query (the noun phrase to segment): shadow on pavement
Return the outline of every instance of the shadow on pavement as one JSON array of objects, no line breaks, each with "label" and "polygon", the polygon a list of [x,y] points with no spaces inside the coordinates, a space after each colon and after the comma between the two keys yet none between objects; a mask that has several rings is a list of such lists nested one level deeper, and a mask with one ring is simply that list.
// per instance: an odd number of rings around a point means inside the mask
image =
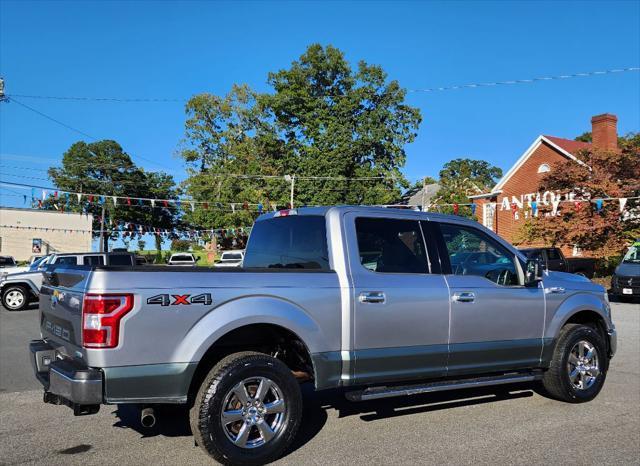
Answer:
[{"label": "shadow on pavement", "polygon": [[[302,387],[304,400],[303,421],[295,440],[285,456],[302,447],[316,436],[327,422],[329,410],[336,410],[339,418],[358,416],[365,422],[377,421],[395,417],[455,408],[529,397],[533,396],[532,384],[519,384],[479,388],[384,399],[362,402],[349,402],[344,395],[344,390],[329,390],[321,392],[315,392],[311,383],[304,383]],[[155,407],[157,423],[151,430],[140,425],[140,407],[136,405],[119,405],[114,413],[118,419],[113,426],[123,428],[129,428],[138,432],[145,438],[159,435],[171,437],[192,435],[189,423],[188,410],[183,406],[164,405]]]}]

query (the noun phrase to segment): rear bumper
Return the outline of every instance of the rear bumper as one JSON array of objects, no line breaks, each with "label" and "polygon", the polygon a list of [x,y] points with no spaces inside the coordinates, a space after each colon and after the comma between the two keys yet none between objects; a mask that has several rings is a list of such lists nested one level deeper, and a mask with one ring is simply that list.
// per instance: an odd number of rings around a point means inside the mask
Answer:
[{"label": "rear bumper", "polygon": [[103,373],[99,370],[87,367],[81,361],[70,359],[57,359],[55,349],[43,340],[34,340],[29,344],[32,366],[36,376],[45,389],[44,401],[53,404],[64,404],[73,408],[76,415],[97,412],[99,405],[103,403]]}]

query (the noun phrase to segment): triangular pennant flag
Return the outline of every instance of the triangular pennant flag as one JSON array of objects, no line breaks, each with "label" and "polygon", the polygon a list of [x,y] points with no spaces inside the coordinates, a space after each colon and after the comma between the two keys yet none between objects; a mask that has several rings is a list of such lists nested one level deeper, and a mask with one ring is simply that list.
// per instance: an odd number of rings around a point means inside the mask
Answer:
[{"label": "triangular pennant flag", "polygon": [[603,204],[603,200],[601,199],[597,199],[595,202],[597,211],[600,212],[602,210]]},{"label": "triangular pennant flag", "polygon": [[619,198],[619,202],[620,212],[623,212],[624,210],[628,199],[626,198]]},{"label": "triangular pennant flag", "polygon": [[537,201],[533,201],[531,202],[532,216],[537,216]]},{"label": "triangular pennant flag", "polygon": [[117,204],[117,196],[112,196],[112,198],[114,206],[118,205]]},{"label": "triangular pennant flag", "polygon": [[575,201],[574,204],[576,212],[578,212],[580,211],[582,207],[582,203],[579,201]]},{"label": "triangular pennant flag", "polygon": [[127,205],[131,206],[131,200],[128,196],[126,199]]},{"label": "triangular pennant flag", "polygon": [[193,212],[195,209],[195,203],[192,201],[190,201],[191,211]]},{"label": "triangular pennant flag", "polygon": [[43,189],[42,192],[42,200],[45,200],[47,195],[47,191]]},{"label": "triangular pennant flag", "polygon": [[151,199],[151,206],[155,208],[155,199]]},{"label": "triangular pennant flag", "polygon": [[454,215],[458,215],[459,211],[459,205],[458,203],[454,203],[453,207]]},{"label": "triangular pennant flag", "polygon": [[247,201],[244,201],[243,205],[242,206],[244,210],[248,210],[249,206]]},{"label": "triangular pennant flag", "polygon": [[235,212],[235,203],[231,203],[231,206],[232,212],[236,213]]},{"label": "triangular pennant flag", "polygon": [[76,193],[76,195],[79,203],[81,200],[82,194],[80,193]]},{"label": "triangular pennant flag", "polygon": [[257,211],[260,213],[264,212],[263,211],[263,204],[261,203],[260,202],[257,206]]}]

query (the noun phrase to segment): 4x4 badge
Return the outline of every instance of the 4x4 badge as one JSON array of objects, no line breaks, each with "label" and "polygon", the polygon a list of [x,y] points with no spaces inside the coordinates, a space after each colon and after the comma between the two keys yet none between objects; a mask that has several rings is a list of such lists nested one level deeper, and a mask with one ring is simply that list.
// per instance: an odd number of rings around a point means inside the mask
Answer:
[{"label": "4x4 badge", "polygon": [[212,305],[212,298],[210,293],[206,293],[193,296],[189,294],[161,294],[150,297],[147,300],[147,304],[154,305],[168,306],[171,305],[188,305],[195,304]]}]

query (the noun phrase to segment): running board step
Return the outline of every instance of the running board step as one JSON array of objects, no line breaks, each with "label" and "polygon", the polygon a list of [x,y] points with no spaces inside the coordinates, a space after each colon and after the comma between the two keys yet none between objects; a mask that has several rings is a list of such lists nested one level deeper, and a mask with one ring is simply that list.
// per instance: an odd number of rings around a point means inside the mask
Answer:
[{"label": "running board step", "polygon": [[348,400],[353,401],[364,401],[383,398],[402,396],[406,396],[443,391],[507,384],[526,382],[531,382],[535,380],[539,380],[542,376],[542,372],[529,372],[527,373],[515,373],[496,376],[490,376],[452,380],[441,381],[414,385],[373,387],[362,390],[347,392],[345,395]]}]

